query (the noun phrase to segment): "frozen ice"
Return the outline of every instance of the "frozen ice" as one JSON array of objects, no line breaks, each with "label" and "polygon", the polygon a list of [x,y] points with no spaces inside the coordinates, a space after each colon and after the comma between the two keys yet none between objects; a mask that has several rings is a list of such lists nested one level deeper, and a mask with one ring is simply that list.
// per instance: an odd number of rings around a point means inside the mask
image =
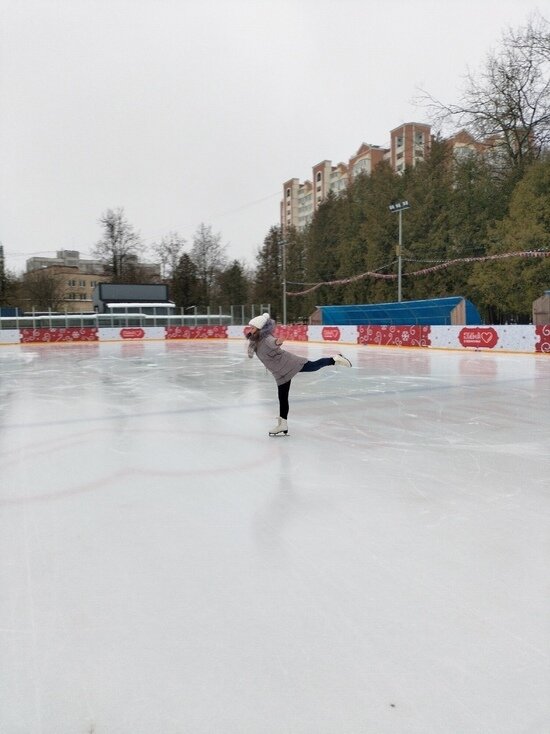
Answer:
[{"label": "frozen ice", "polygon": [[550,458],[550,358],[546,356],[290,344],[285,347],[314,359],[341,351],[353,361],[353,370],[332,368],[294,377],[290,394],[289,438],[267,437],[278,411],[274,381],[257,360],[248,360],[241,342],[133,342],[111,344],[2,347],[0,353],[0,732],[6,734],[543,734],[550,731]]}]

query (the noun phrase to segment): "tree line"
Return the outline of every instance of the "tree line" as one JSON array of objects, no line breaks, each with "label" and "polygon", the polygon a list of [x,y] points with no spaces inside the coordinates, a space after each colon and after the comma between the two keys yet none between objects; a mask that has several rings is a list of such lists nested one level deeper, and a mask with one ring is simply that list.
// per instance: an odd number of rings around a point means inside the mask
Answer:
[{"label": "tree line", "polygon": [[[292,293],[307,291],[309,286],[322,282],[349,279],[349,283],[321,286],[312,292],[287,298],[288,321],[307,319],[317,305],[359,304],[397,301],[397,280],[380,279],[371,275],[356,281],[354,277],[364,273],[397,274],[398,216],[389,209],[390,203],[406,200],[410,207],[402,212],[403,248],[402,299],[409,300],[461,295],[475,302],[487,323],[529,323],[532,312],[532,302],[550,288],[550,257],[512,257],[499,260],[472,261],[468,259],[517,252],[550,253],[550,156],[544,155],[517,171],[496,174],[489,161],[476,157],[455,161],[445,141],[433,141],[430,158],[399,176],[387,165],[381,165],[369,176],[359,176],[343,195],[329,195],[319,208],[308,228],[303,231],[289,230],[284,238],[279,227],[272,228],[258,257],[256,285],[280,315],[282,309],[283,247],[285,251],[287,289]],[[458,261],[448,267],[437,269],[433,266]],[[427,269],[433,271],[418,275],[414,272]]]},{"label": "tree line", "polygon": [[[403,212],[403,301],[462,294],[477,305],[486,322],[528,322],[531,318],[533,301],[550,288],[550,257],[542,256],[550,251],[550,34],[548,21],[536,14],[521,28],[504,32],[499,48],[489,54],[479,72],[468,74],[459,104],[444,103],[423,92],[421,99],[428,107],[432,121],[441,127],[426,160],[398,175],[386,164],[379,165],[370,176],[360,175],[341,195],[328,195],[305,230],[282,233],[278,227],[271,228],[258,255],[255,285],[281,314],[283,268],[290,293],[306,292],[310,284],[345,279],[351,282],[323,287],[287,300],[288,320],[306,319],[318,305],[392,302],[397,300],[397,282],[372,276],[357,280],[351,278],[365,272],[395,274],[399,219],[388,206],[406,199],[411,207]],[[466,132],[479,144],[455,150],[443,133],[445,127]],[[537,251],[540,256],[468,262],[468,258],[481,258],[522,251]],[[458,259],[457,264],[416,276],[414,272]]]},{"label": "tree line", "polygon": [[[283,314],[283,279],[290,293],[299,293],[322,281],[349,280],[341,285],[324,285],[311,292],[286,297],[288,321],[306,320],[318,305],[391,302],[397,300],[397,281],[373,277],[352,279],[363,273],[395,274],[399,218],[388,208],[391,203],[407,199],[410,206],[403,214],[403,259],[402,298],[406,300],[462,295],[477,304],[486,322],[529,322],[533,301],[550,288],[550,257],[522,257],[468,262],[468,258],[477,258],[522,251],[550,251],[550,34],[547,20],[534,15],[524,27],[504,33],[501,43],[476,74],[469,73],[459,104],[447,104],[423,92],[422,98],[435,124],[466,130],[479,144],[476,149],[463,147],[459,156],[441,131],[433,140],[428,158],[398,175],[384,162],[368,175],[358,175],[343,193],[326,197],[304,231],[271,226],[256,254],[254,266],[227,257],[227,247],[209,225],[200,223],[190,243],[173,231],[151,246],[155,261],[161,265],[160,279],[169,285],[172,299],[182,308],[269,302],[276,318]],[[100,217],[101,237],[93,249],[111,282],[142,282],[151,278],[143,263],[144,245],[122,209],[109,209]],[[25,299],[40,309],[60,298],[59,287],[40,270],[20,280],[5,272],[0,258],[0,305]],[[451,260],[459,263],[420,275],[414,273]]]},{"label": "tree line", "polygon": [[[238,260],[229,261],[226,254],[227,246],[222,244],[220,235],[213,232],[211,226],[201,223],[194,234],[191,246],[178,232],[171,232],[151,246],[153,263],[146,262],[144,258],[151,259],[139,234],[127,218],[123,208],[107,209],[99,219],[101,236],[92,249],[92,255],[101,266],[102,281],[126,284],[160,282],[168,284],[170,296],[180,308],[196,307],[200,309],[222,305],[249,304],[254,277],[251,268]],[[4,258],[0,256],[0,305],[18,306],[24,310],[61,310],[67,297],[67,272],[60,272],[57,267],[46,267],[30,271],[19,277],[4,268]]]}]

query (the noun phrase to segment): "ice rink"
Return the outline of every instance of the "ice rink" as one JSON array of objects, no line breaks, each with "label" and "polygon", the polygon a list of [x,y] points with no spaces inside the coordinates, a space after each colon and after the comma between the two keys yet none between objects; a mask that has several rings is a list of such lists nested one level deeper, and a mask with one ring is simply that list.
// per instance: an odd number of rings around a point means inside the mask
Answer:
[{"label": "ice rink", "polygon": [[286,344],[286,348],[314,359],[341,351],[352,359],[354,369],[330,368],[293,378],[288,438],[268,438],[278,412],[275,383],[258,361],[245,358],[244,343],[219,341],[0,347],[0,733],[5,734],[549,734],[550,718],[550,356]]}]

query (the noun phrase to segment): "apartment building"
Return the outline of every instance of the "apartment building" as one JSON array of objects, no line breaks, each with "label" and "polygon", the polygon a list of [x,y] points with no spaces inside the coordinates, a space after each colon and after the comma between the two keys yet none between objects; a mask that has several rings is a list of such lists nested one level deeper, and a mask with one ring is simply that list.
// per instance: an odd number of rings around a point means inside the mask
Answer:
[{"label": "apartment building", "polygon": [[58,310],[70,313],[76,313],[93,311],[93,305],[92,296],[94,289],[98,284],[109,280],[108,276],[80,271],[78,267],[55,264],[29,270],[23,275],[24,279],[36,278],[39,274],[56,279],[63,293],[63,299]]},{"label": "apartment building", "polygon": [[427,157],[431,141],[431,129],[429,125],[418,123],[406,123],[390,132],[390,148],[384,148],[378,145],[362,143],[356,153],[350,157],[347,163],[339,163],[334,167],[329,159],[321,162],[312,167],[312,179],[302,182],[297,178],[290,179],[283,184],[283,198],[280,205],[280,222],[284,232],[291,226],[301,230],[309,223],[320,205],[330,192],[339,194],[360,174],[369,174],[383,161],[388,161],[396,172],[401,172]]},{"label": "apartment building", "polygon": [[26,271],[30,272],[41,268],[53,266],[64,267],[77,267],[81,273],[100,274],[104,272],[103,264],[99,261],[91,259],[81,259],[79,251],[67,250],[61,250],[56,252],[56,257],[32,257],[26,261]]},{"label": "apartment building", "polygon": [[483,155],[486,151],[488,145],[478,142],[471,134],[464,130],[462,130],[445,140],[446,144],[452,148],[453,156],[456,161],[461,161],[474,156]]},{"label": "apartment building", "polygon": [[[341,192],[360,174],[370,174],[383,161],[387,161],[395,173],[402,173],[423,161],[429,156],[432,138],[430,125],[416,122],[407,122],[390,131],[390,148],[362,143],[356,153],[350,157],[347,164],[343,163],[333,166],[329,160],[325,160],[312,167],[312,179],[301,183],[298,178],[291,178],[283,184],[283,197],[280,207],[280,222],[284,233],[290,226],[300,230],[307,226],[320,205],[330,192],[337,194]],[[506,166],[509,155],[503,135],[493,135],[481,141],[475,139],[467,130],[461,130],[444,141],[452,150],[453,159],[457,162],[473,156],[482,156],[494,166]],[[527,152],[533,144],[533,140],[525,136],[525,140],[518,142],[512,141],[512,147],[522,145]]]},{"label": "apartment building", "polygon": [[429,154],[431,139],[431,127],[425,124],[417,123],[406,123],[390,131],[390,164],[394,171],[401,174],[405,169],[413,167],[418,163],[424,160]]},{"label": "apartment building", "polygon": [[[109,282],[110,278],[106,273],[103,265],[99,260],[81,259],[79,251],[61,250],[56,253],[56,257],[34,257],[27,260],[25,278],[31,277],[40,271],[52,276],[59,282],[65,295],[60,310],[70,312],[93,311],[92,295],[95,287],[101,283]],[[152,263],[141,263],[137,256],[127,256],[127,262],[138,268],[141,276],[145,281],[158,282],[160,278],[160,265]]]}]

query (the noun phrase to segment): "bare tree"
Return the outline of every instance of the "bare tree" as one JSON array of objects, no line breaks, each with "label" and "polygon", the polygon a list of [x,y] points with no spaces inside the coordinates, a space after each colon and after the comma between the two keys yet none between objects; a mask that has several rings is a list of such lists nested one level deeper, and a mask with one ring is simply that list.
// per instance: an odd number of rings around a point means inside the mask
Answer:
[{"label": "bare tree", "polygon": [[129,270],[135,267],[136,259],[143,250],[143,246],[138,233],[136,233],[125,217],[123,208],[118,208],[114,210],[109,209],[100,217],[99,221],[103,229],[103,237],[95,244],[94,254],[103,262],[105,269],[110,275],[113,282],[121,282],[130,276]]},{"label": "bare tree", "polygon": [[54,272],[48,268],[41,268],[25,274],[22,285],[22,298],[28,307],[38,310],[50,310],[54,311],[59,310],[65,299],[65,279],[62,274]]},{"label": "bare tree", "polygon": [[500,48],[487,56],[485,67],[477,74],[468,72],[462,99],[459,104],[446,104],[425,92],[420,100],[426,105],[436,122],[444,126],[450,123],[467,130],[479,140],[494,149],[503,152],[506,160],[513,166],[521,166],[526,162],[538,157],[550,142],[550,30],[548,22],[541,16],[532,16],[526,26],[516,31],[508,30],[503,36]]},{"label": "bare tree", "polygon": [[221,244],[221,234],[214,235],[210,226],[201,223],[196,232],[193,239],[193,244],[190,256],[196,268],[196,273],[199,283],[202,305],[209,305],[213,294],[213,288],[217,274],[224,268],[226,261],[225,250],[225,246]]},{"label": "bare tree", "polygon": [[2,304],[5,297],[6,297],[7,285],[7,277],[5,269],[5,265],[3,245],[0,242],[0,304]]},{"label": "bare tree", "polygon": [[520,29],[517,31],[510,29],[507,34],[510,41],[519,51],[524,50],[529,54],[531,48],[534,53],[539,55],[542,60],[550,61],[550,30],[547,22],[543,17],[538,14],[534,14],[526,29]]},{"label": "bare tree", "polygon": [[19,296],[19,280],[14,273],[7,270],[5,266],[4,251],[2,246],[0,243],[0,306],[14,306]]},{"label": "bare tree", "polygon": [[182,255],[183,250],[187,241],[176,232],[170,232],[167,236],[163,237],[160,243],[154,243],[152,247],[160,262],[161,266],[161,275],[165,278],[172,279]]}]

